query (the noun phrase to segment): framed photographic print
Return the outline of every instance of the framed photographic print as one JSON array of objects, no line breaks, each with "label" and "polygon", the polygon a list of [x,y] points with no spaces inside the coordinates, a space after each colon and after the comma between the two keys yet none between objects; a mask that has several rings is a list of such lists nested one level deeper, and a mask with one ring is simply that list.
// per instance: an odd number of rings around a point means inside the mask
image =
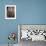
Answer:
[{"label": "framed photographic print", "polygon": [[5,19],[16,19],[16,5],[6,5],[5,8]]},{"label": "framed photographic print", "polygon": [[21,41],[25,40],[28,41],[26,40],[37,41],[46,41],[46,25],[44,24],[19,24],[18,27],[18,42],[19,42],[23,43]]}]

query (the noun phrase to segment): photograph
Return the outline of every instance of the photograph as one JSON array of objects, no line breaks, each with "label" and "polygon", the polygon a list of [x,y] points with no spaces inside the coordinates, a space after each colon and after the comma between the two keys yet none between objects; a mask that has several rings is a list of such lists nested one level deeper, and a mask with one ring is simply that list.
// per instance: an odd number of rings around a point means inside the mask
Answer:
[{"label": "photograph", "polygon": [[5,19],[16,19],[16,5],[6,5],[5,8]]},{"label": "photograph", "polygon": [[46,41],[46,25],[38,25],[34,24],[36,25],[31,24],[33,25],[29,24],[19,24],[18,27],[18,41],[20,44],[20,46],[23,46],[27,44],[30,46],[31,46],[31,42],[35,42],[38,41],[36,42],[41,41]]}]

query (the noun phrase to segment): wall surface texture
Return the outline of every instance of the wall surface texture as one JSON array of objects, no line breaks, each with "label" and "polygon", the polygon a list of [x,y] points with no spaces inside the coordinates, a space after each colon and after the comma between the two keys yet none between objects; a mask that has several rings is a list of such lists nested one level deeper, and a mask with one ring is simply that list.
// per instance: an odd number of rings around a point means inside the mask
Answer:
[{"label": "wall surface texture", "polygon": [[[7,38],[9,33],[12,32],[16,32],[17,35],[18,33],[17,34],[18,30],[17,25],[20,24],[46,24],[46,0],[0,0],[0,44],[7,44],[8,43],[8,39]],[[15,5],[16,5],[16,20],[6,20],[5,17],[5,5],[10,5],[8,4]],[[18,43],[17,39],[18,39],[17,37],[16,42],[17,43]]]}]

